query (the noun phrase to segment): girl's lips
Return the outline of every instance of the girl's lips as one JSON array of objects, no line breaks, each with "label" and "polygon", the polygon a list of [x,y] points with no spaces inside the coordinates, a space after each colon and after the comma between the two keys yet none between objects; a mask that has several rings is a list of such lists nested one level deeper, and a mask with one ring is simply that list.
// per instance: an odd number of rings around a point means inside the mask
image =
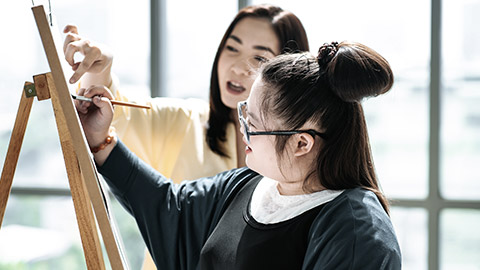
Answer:
[{"label": "girl's lips", "polygon": [[245,137],[244,136],[242,140],[245,145],[245,153],[247,154],[253,151],[250,147],[246,141]]}]

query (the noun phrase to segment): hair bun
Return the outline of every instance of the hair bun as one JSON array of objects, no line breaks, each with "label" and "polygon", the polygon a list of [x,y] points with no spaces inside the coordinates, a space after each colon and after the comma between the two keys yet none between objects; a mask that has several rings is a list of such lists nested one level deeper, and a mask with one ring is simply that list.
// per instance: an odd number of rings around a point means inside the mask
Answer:
[{"label": "hair bun", "polygon": [[[374,97],[386,93],[391,89],[394,79],[392,70],[387,60],[371,48],[359,43],[353,42],[344,42],[339,43],[334,42],[322,46],[319,51],[320,76],[325,76],[329,86],[334,93],[344,101],[349,102],[358,102],[367,97]],[[329,65],[322,70],[322,64]]]},{"label": "hair bun", "polygon": [[330,44],[326,43],[325,43],[319,48],[317,58],[318,63],[321,70],[325,70],[327,66],[336,54],[338,50],[338,42],[331,42]]}]

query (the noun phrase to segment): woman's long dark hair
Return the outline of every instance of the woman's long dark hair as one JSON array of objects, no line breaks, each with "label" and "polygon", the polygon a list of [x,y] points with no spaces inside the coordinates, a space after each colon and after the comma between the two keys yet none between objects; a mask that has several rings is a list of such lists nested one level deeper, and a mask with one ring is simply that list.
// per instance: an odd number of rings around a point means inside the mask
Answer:
[{"label": "woman's long dark hair", "polygon": [[[385,93],[392,87],[394,78],[392,71],[387,61],[375,51],[362,44],[345,42],[339,44],[335,42],[321,47],[317,57],[307,53],[278,56],[263,66],[259,73],[263,82],[269,89],[269,94],[264,94],[261,107],[263,116],[273,115],[282,121],[282,129],[290,130],[301,129],[306,122],[314,123],[318,129],[325,133],[325,139],[321,141],[316,163],[310,174],[316,176],[309,179],[317,179],[323,187],[333,190],[348,189],[358,187],[372,190],[376,195],[388,214],[388,202],[380,190],[374,167],[363,109],[361,103],[362,98],[375,96]],[[276,136],[276,150],[280,158],[290,137]],[[304,189],[308,190],[311,183],[305,182]]]},{"label": "woman's long dark hair", "polygon": [[226,140],[226,128],[228,123],[236,120],[232,119],[231,108],[227,107],[221,100],[218,78],[218,64],[219,58],[231,33],[238,22],[245,18],[264,18],[269,20],[279,40],[280,47],[278,51],[285,52],[303,52],[309,50],[307,36],[303,26],[299,19],[293,13],[283,10],[279,7],[268,5],[255,5],[241,9],[226,31],[217,50],[211,74],[210,87],[210,110],[206,135],[206,141],[211,150],[221,156],[229,157],[229,153],[224,149],[223,144]]}]

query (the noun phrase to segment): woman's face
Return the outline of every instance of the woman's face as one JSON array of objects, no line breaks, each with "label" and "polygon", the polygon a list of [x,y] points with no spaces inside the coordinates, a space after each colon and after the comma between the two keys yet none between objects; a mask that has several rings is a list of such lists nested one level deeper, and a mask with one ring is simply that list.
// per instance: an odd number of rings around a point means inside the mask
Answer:
[{"label": "woman's face", "polygon": [[265,19],[253,18],[248,17],[239,21],[228,38],[219,58],[218,65],[218,76],[221,98],[222,102],[229,108],[236,109],[238,102],[246,100],[248,98],[254,79],[254,70],[259,67],[262,62],[279,54],[279,42],[270,22]]}]

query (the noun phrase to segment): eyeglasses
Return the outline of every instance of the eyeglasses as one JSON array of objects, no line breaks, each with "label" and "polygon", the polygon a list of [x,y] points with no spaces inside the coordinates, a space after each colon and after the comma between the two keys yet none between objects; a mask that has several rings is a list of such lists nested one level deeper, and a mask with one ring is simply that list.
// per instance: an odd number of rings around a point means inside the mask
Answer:
[{"label": "eyeglasses", "polygon": [[247,103],[248,102],[244,101],[243,102],[239,102],[237,106],[239,121],[242,126],[243,126],[244,130],[244,134],[246,138],[247,143],[250,144],[250,136],[261,135],[292,135],[302,133],[307,133],[314,137],[316,135],[324,139],[325,139],[325,134],[319,132],[312,129],[306,130],[294,130],[286,131],[282,130],[272,131],[257,131],[253,132],[249,131],[248,123],[247,122],[244,116],[245,114],[246,116],[246,109]]}]

